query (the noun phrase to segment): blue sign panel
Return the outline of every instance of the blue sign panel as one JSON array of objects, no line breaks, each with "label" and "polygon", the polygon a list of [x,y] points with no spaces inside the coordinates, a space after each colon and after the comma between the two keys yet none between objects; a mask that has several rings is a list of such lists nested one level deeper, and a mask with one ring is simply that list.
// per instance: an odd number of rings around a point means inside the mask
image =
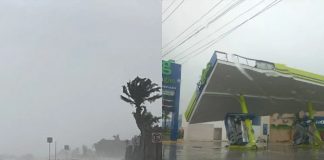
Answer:
[{"label": "blue sign panel", "polygon": [[212,69],[214,67],[217,61],[217,51],[215,51],[215,52],[212,56],[210,60],[210,65],[211,63]]},{"label": "blue sign panel", "polygon": [[171,127],[171,133],[170,138],[172,141],[176,141],[178,137],[178,130],[179,126],[178,122],[179,114],[179,106],[180,92],[181,72],[181,65],[174,63],[174,61],[171,60],[167,61],[162,61],[162,75],[163,79],[162,86],[162,91],[163,95],[162,100],[162,108],[172,112]]},{"label": "blue sign panel", "polygon": [[197,93],[198,97],[199,97],[207,81],[207,80],[211,73],[217,61],[217,55],[218,54],[214,53],[210,60],[205,69],[203,69],[200,80],[197,85],[197,89],[198,95]]}]

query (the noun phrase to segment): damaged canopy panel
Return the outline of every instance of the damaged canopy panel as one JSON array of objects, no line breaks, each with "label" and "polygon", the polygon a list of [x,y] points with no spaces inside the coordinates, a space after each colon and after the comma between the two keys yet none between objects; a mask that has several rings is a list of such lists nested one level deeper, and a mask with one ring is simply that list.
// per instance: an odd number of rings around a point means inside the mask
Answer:
[{"label": "damaged canopy panel", "polygon": [[[228,113],[240,113],[241,111],[239,100],[239,96],[242,95],[245,97],[249,112],[259,115],[268,115],[274,113],[292,113],[307,109],[307,103],[312,102],[315,110],[324,110],[324,79],[322,82],[322,76],[317,75],[307,72],[295,69],[290,74],[288,67],[263,61],[255,60],[252,66],[240,63],[229,62],[228,60],[218,60],[212,68],[206,82],[200,92],[193,94],[197,97],[193,97],[185,115],[189,123],[197,123],[223,120],[227,112]],[[248,60],[252,59],[248,59],[245,61],[249,64]]]}]

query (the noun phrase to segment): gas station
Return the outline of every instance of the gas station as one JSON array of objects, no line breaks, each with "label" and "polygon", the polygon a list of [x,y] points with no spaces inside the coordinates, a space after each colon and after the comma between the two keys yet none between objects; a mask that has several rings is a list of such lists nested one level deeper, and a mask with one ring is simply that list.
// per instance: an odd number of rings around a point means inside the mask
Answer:
[{"label": "gas station", "polygon": [[[184,130],[184,141],[204,141],[217,140],[226,141],[228,149],[255,149],[260,148],[261,142],[269,143],[276,133],[271,131],[272,121],[271,115],[276,114],[289,114],[293,117],[291,125],[292,125],[291,141],[293,145],[300,146],[320,147],[323,143],[324,127],[323,121],[324,113],[315,111],[324,111],[324,76],[289,67],[285,65],[243,57],[235,54],[229,54],[219,51],[215,51],[213,55],[201,73],[201,77],[198,83],[184,115],[184,121],[182,127]],[[177,140],[179,128],[178,123],[181,74],[181,66],[173,61],[163,61],[163,107],[172,112],[170,140],[175,141]]]},{"label": "gas station", "polygon": [[[163,78],[162,88],[163,94],[163,112],[167,111],[171,113],[169,134],[162,135],[168,139],[163,141],[163,157],[171,159],[181,159],[191,160],[203,158],[208,159],[253,159],[310,159],[322,159],[324,134],[324,76],[294,68],[282,64],[249,58],[219,51],[215,51],[201,73],[196,86],[181,86],[181,65],[171,60],[162,62]],[[179,125],[179,115],[180,87],[194,87],[195,89],[182,117],[182,124]],[[179,137],[180,129],[184,137]]]},{"label": "gas station", "polygon": [[[185,129],[185,139],[190,140],[194,137],[208,137],[208,132],[211,137],[215,137],[215,131],[219,133],[222,140],[227,140],[229,144],[229,148],[241,148],[256,149],[259,136],[254,134],[258,131],[267,142],[271,132],[269,131],[270,125],[269,115],[276,113],[280,114],[289,113],[298,113],[305,110],[308,113],[299,118],[297,115],[294,125],[293,145],[306,145],[316,147],[322,145],[322,138],[316,124],[315,115],[315,111],[324,111],[324,76],[289,67],[285,65],[243,57],[238,55],[231,55],[216,50],[211,59],[202,73],[196,89],[186,110],[185,115],[185,119],[188,123]],[[214,126],[207,123],[214,122]],[[260,126],[258,129],[254,126]]]}]

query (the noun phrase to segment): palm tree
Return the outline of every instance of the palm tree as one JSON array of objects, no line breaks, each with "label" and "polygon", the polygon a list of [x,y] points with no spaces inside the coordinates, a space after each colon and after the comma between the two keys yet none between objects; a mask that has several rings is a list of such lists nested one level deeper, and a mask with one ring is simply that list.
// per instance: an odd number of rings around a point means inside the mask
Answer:
[{"label": "palm tree", "polygon": [[143,78],[137,77],[133,80],[128,82],[126,85],[122,86],[123,90],[123,95],[120,96],[122,100],[130,104],[135,107],[135,112],[132,112],[132,113],[134,117],[138,128],[139,128],[141,136],[140,142],[141,144],[139,145],[143,146],[143,150],[145,151],[145,132],[151,130],[154,124],[158,122],[159,122],[160,117],[156,117],[154,116],[149,112],[147,110],[146,106],[144,106],[145,102],[147,102],[151,103],[163,96],[160,94],[161,87],[160,87],[155,83],[153,83],[150,79],[146,78]]}]

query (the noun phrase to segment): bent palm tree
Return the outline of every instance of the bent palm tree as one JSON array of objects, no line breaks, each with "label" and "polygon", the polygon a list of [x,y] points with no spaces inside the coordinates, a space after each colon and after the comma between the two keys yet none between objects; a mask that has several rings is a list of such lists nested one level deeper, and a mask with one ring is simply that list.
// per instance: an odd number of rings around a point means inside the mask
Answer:
[{"label": "bent palm tree", "polygon": [[145,143],[146,131],[150,131],[151,130],[153,125],[159,121],[160,117],[156,117],[154,116],[149,112],[147,112],[146,106],[144,106],[145,102],[147,102],[151,103],[163,96],[159,93],[161,89],[158,85],[154,83],[149,79],[136,77],[134,80],[128,82],[126,85],[122,86],[124,95],[121,95],[121,99],[135,107],[135,112],[133,112],[133,115],[135,119],[138,128],[139,128],[141,136],[140,141],[140,145],[142,146],[143,152],[143,159],[145,160]]},{"label": "bent palm tree", "polygon": [[[133,113],[136,123],[142,135],[146,127],[151,127],[152,123],[151,124],[147,123],[147,118],[151,116],[149,115],[147,111],[146,106],[144,106],[145,102],[147,102],[151,103],[160,98],[161,98],[161,94],[159,94],[161,87],[157,87],[159,86],[155,83],[152,83],[151,79],[137,77],[133,80],[128,82],[126,85],[122,86],[124,95],[121,95],[121,99],[126,102],[131,104],[136,109]],[[158,118],[153,116],[150,117],[152,118],[154,118],[152,122],[157,122]]]}]

